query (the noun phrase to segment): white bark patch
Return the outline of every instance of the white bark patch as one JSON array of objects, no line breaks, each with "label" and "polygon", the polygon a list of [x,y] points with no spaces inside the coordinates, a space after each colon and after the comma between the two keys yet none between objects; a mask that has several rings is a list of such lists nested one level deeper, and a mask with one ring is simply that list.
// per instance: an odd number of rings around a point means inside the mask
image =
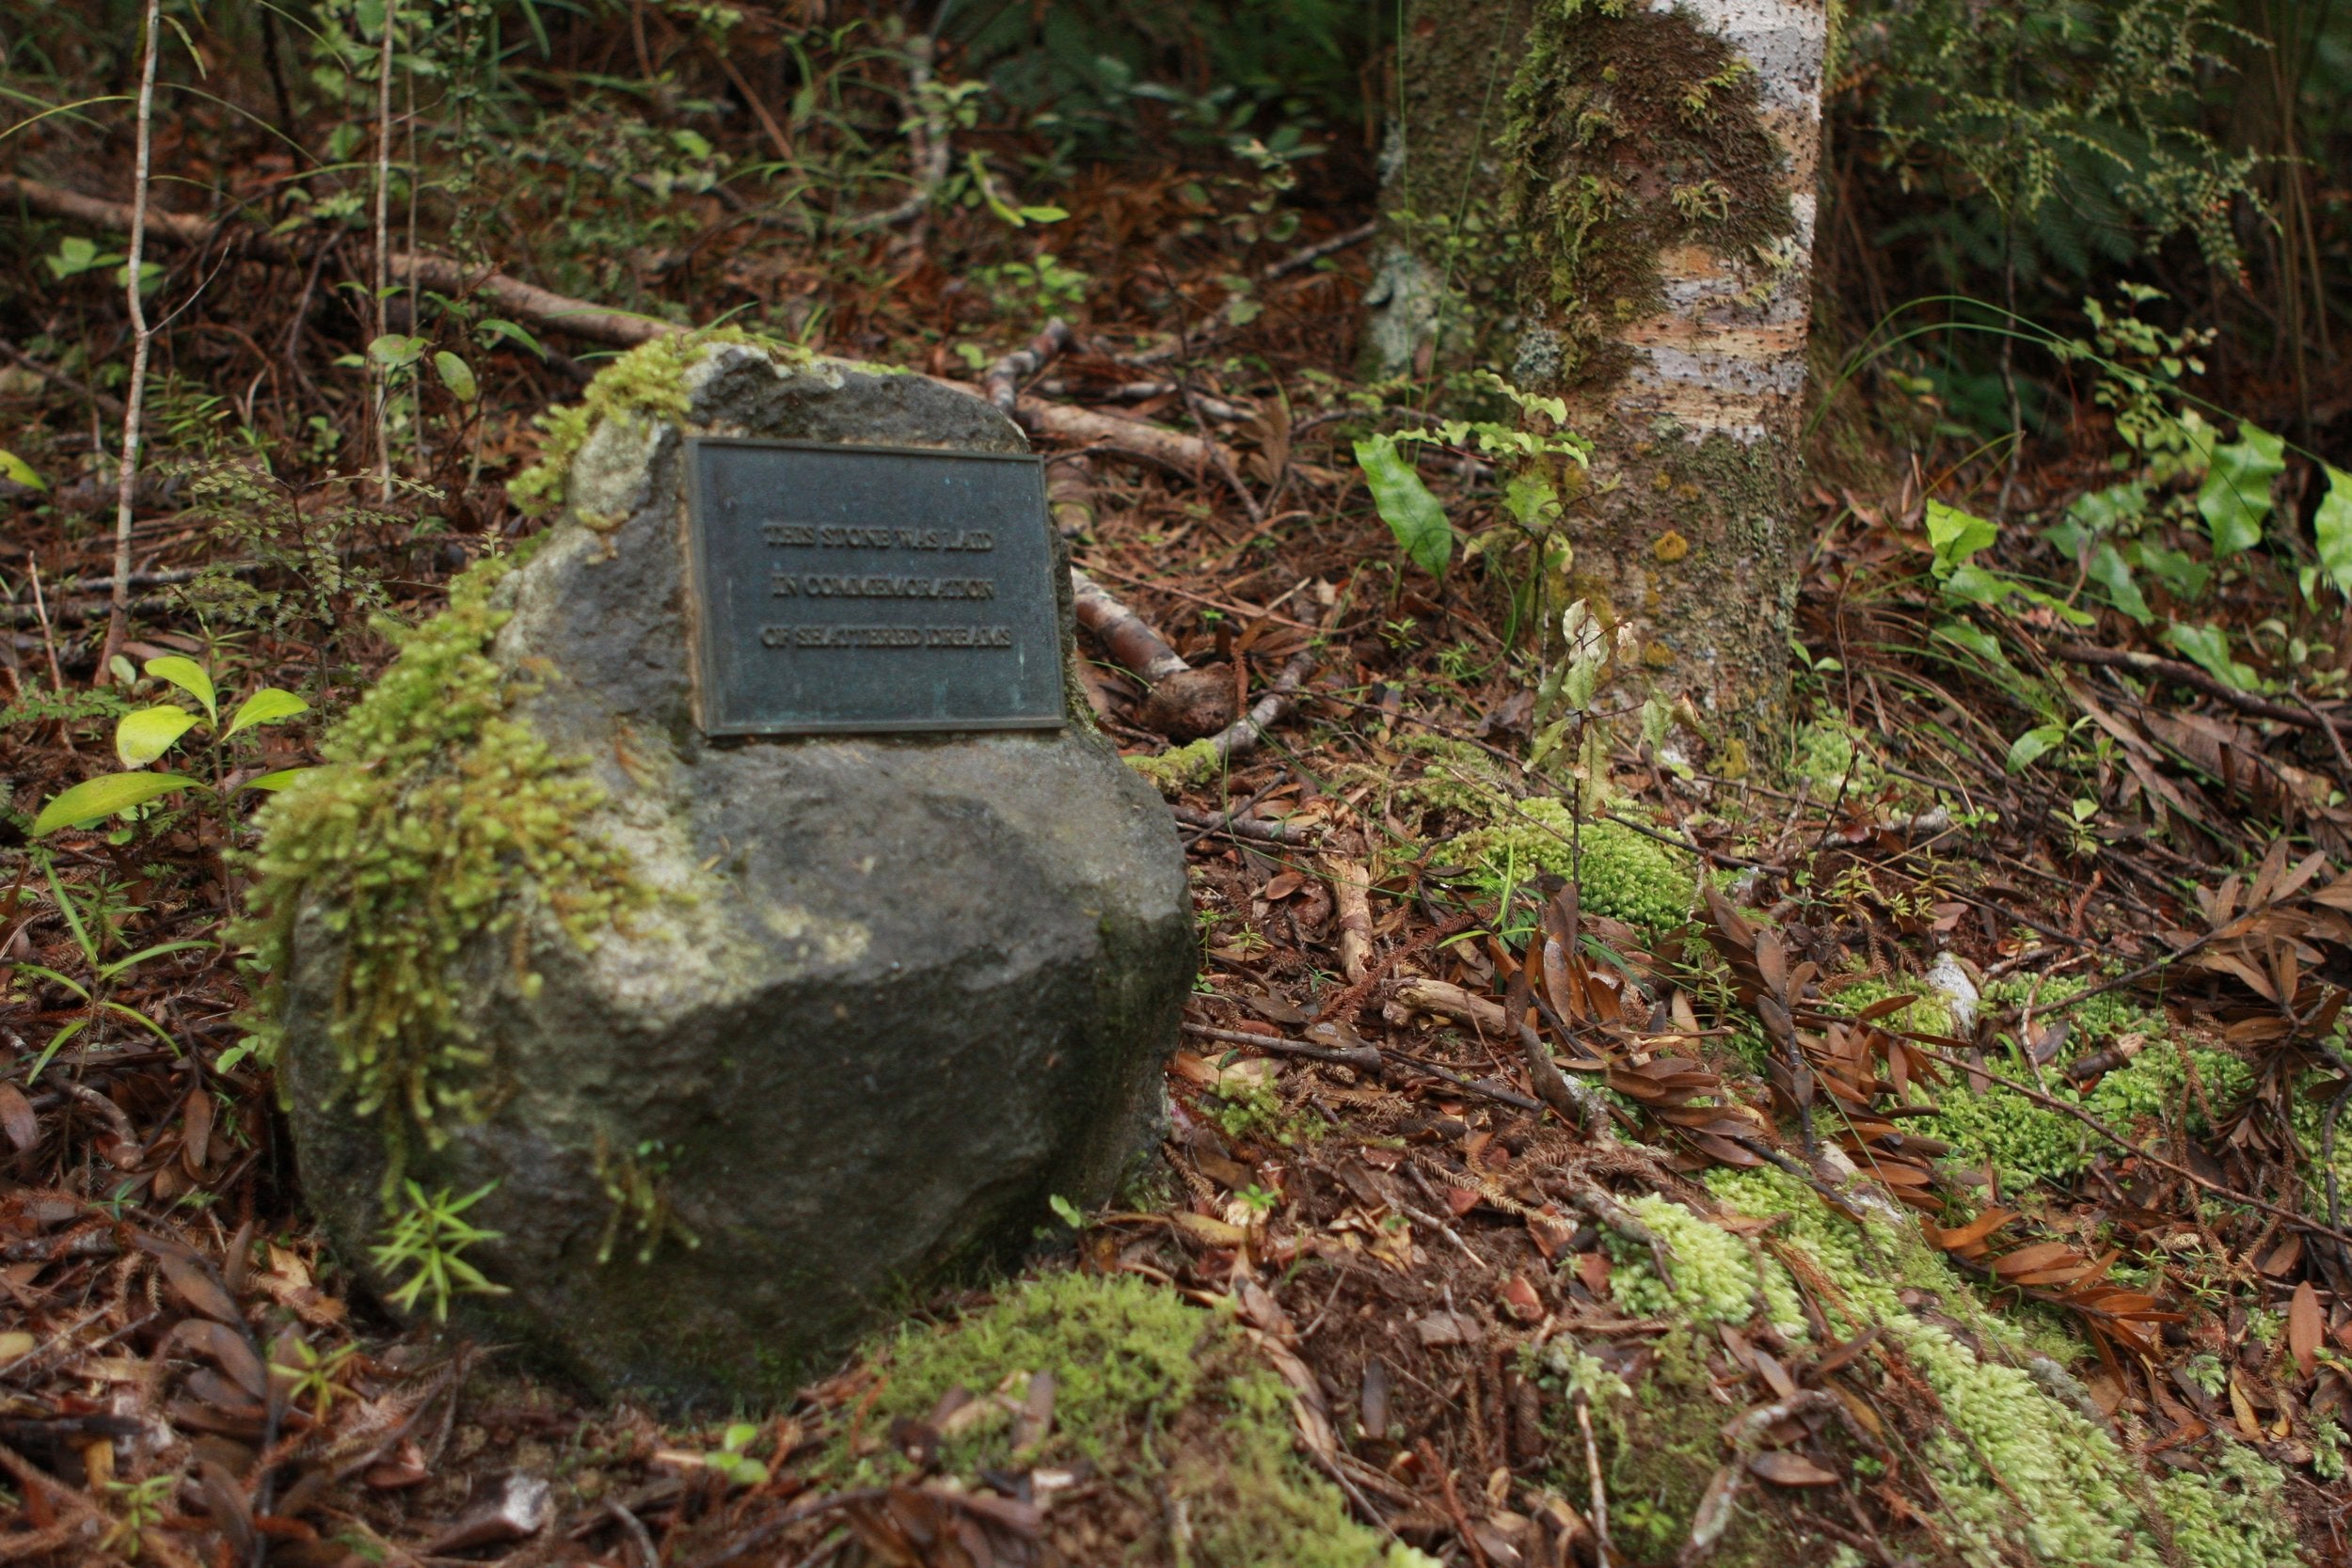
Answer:
[{"label": "white bark patch", "polygon": [[1827,13],[1818,0],[1652,0],[1654,12],[1677,12],[1721,40],[1757,74],[1764,127],[1783,152],[1782,179],[1792,207],[1794,233],[1743,255],[1722,255],[1699,245],[1681,246],[1658,258],[1665,309],[1620,331],[1619,341],[1633,351],[1633,363],[1617,389],[1618,408],[1630,416],[1673,419],[1693,444],[1719,434],[1746,446],[1789,427],[1804,388],[1817,201],[1813,189],[1819,157]]}]

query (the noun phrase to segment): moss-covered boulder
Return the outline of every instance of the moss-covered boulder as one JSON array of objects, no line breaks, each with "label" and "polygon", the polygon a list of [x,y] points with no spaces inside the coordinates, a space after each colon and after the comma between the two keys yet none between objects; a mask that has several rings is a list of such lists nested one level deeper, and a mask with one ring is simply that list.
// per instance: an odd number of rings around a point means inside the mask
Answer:
[{"label": "moss-covered boulder", "polygon": [[549,432],[552,459],[525,488],[563,509],[543,547],[521,568],[478,567],[342,726],[324,768],[270,807],[254,927],[265,968],[262,1043],[281,1053],[306,1196],[378,1292],[419,1312],[453,1307],[597,1388],[732,1400],[780,1390],[910,1290],[1025,1241],[1056,1197],[1105,1197],[1160,1117],[1159,1075],[1193,962],[1183,859],[1164,806],[1077,714],[1058,732],[715,742],[694,726],[687,629],[682,436],[695,433],[1017,451],[1020,432],[986,403],[926,380],[736,342],[660,342],[618,361]]}]

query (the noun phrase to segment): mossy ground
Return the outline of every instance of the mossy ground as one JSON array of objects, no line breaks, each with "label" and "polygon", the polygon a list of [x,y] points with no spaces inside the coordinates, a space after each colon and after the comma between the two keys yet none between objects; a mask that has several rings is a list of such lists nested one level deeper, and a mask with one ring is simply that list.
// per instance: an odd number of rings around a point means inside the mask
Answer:
[{"label": "mossy ground", "polygon": [[[1195,1306],[1172,1291],[1130,1275],[1058,1273],[1008,1286],[992,1303],[945,1325],[910,1325],[878,1346],[870,1363],[878,1381],[858,1424],[828,1451],[826,1477],[839,1486],[873,1485],[911,1476],[916,1467],[890,1441],[970,1395],[961,1424],[947,1415],[937,1458],[941,1470],[957,1477],[1029,1467],[1079,1466],[1101,1481],[1084,1502],[1047,1513],[1049,1533],[1070,1562],[1187,1561],[1206,1568],[1408,1568],[1430,1561],[1352,1520],[1345,1497],[1295,1452],[1290,1389],[1255,1356],[1230,1314]],[[1052,1430],[1016,1453],[1012,1414],[1038,1372],[1053,1379]]]}]

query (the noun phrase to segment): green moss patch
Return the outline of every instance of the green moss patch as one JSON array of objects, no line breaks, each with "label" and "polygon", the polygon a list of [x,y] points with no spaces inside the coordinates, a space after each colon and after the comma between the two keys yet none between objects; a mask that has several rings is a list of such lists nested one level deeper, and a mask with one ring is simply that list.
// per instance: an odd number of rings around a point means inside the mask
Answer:
[{"label": "green moss patch", "polygon": [[507,615],[491,605],[492,590],[516,563],[511,557],[482,561],[453,582],[449,609],[421,626],[394,633],[400,651],[375,685],[328,734],[321,749],[325,765],[299,776],[262,809],[248,912],[234,932],[265,977],[251,1012],[252,1045],[266,1062],[282,1045],[283,972],[294,959],[294,925],[309,905],[341,943],[342,969],[326,1037],[357,1114],[381,1118],[391,1154],[384,1190],[396,1191],[413,1134],[434,1145],[442,1114],[478,1115],[474,1080],[487,1053],[459,1005],[465,990],[451,967],[480,935],[514,929],[532,900],[551,910],[565,931],[586,944],[620,912],[645,900],[624,857],[579,826],[603,797],[577,765],[554,753],[512,706],[533,688],[493,663],[487,647]]},{"label": "green moss patch", "polygon": [[[1057,1274],[1017,1284],[984,1308],[945,1327],[908,1326],[877,1357],[881,1382],[859,1425],[825,1462],[837,1485],[873,1485],[908,1473],[909,1461],[873,1437],[928,1420],[966,1395],[977,1402],[942,1419],[941,1464],[952,1475],[1082,1464],[1107,1482],[1084,1508],[1048,1509],[1047,1527],[1072,1560],[1103,1560],[1148,1544],[1155,1558],[1228,1568],[1426,1568],[1429,1559],[1383,1539],[1350,1517],[1344,1497],[1295,1452],[1289,1389],[1256,1359],[1232,1321],[1129,1275]],[[1031,1448],[1015,1451],[1012,1411],[1038,1372],[1054,1378],[1053,1425]],[[1178,1518],[1190,1542],[1168,1550]]]},{"label": "green moss patch", "polygon": [[571,462],[598,423],[611,417],[655,418],[683,422],[691,409],[686,374],[713,344],[735,343],[755,347],[782,359],[803,363],[811,357],[807,351],[737,328],[717,327],[655,339],[624,354],[601,370],[586,388],[580,402],[552,408],[536,420],[543,436],[538,458],[508,483],[508,496],[525,515],[547,515],[558,510],[565,499],[564,485]]},{"label": "green moss patch", "polygon": [[[1789,1215],[1785,1233],[1835,1287],[1837,1298],[1821,1304],[1841,1334],[1880,1324],[1933,1392],[1949,1427],[1924,1444],[1922,1454],[1945,1505],[1936,1517],[1966,1562],[1982,1565],[2026,1560],[2083,1564],[2092,1568],[2155,1568],[2168,1560],[2162,1542],[2198,1568],[2297,1561],[2296,1544],[2281,1511],[2261,1507],[2281,1483],[2277,1470],[2244,1450],[2228,1449],[2214,1475],[2179,1474],[2150,1484],[2106,1429],[2048,1393],[2024,1368],[2032,1352],[2015,1326],[1988,1311],[1948,1263],[1908,1228],[1874,1222],[1860,1226],[1835,1214],[1806,1187],[1770,1168],[1748,1172],[1715,1172],[1707,1179],[1716,1196],[1748,1215]],[[1906,1287],[1927,1293],[1949,1318],[1943,1322],[1911,1312],[1900,1296]]]},{"label": "green moss patch", "polygon": [[1482,881],[1496,895],[1513,875],[1523,888],[1541,871],[1577,881],[1581,911],[1617,919],[1657,933],[1686,925],[1697,888],[1693,871],[1656,841],[1619,823],[1600,819],[1577,824],[1565,801],[1536,797],[1512,804],[1497,825],[1463,835],[1462,846],[1479,859]]}]

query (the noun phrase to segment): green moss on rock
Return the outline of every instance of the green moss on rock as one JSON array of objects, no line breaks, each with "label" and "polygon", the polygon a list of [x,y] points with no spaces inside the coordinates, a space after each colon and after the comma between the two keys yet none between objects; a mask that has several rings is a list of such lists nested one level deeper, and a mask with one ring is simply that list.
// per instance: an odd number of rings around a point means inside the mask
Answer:
[{"label": "green moss on rock", "polygon": [[[2102,993],[2070,1009],[2069,1059],[2106,1049],[2135,1036],[2143,1043],[2127,1064],[2104,1075],[2087,1094],[2052,1074],[2052,1097],[2074,1103],[2129,1138],[2158,1136],[2173,1119],[2191,1136],[2211,1131],[2205,1107],[2225,1116],[2251,1087],[2250,1072],[2244,1063],[2222,1051],[2185,1046],[2165,1018],[2117,993]],[[1939,1115],[1920,1120],[1918,1131],[1954,1144],[1953,1160],[1969,1164],[1992,1162],[2008,1183],[2062,1180],[2077,1174],[2109,1145],[2081,1122],[1996,1084],[1972,1093],[1963,1077],[1937,1093]],[[1987,988],[1985,1006],[2004,1008],[2031,1001],[2042,1009],[2080,995],[2087,982],[2061,978],[2031,990],[2030,982],[2008,981]],[[1994,1061],[1992,1068],[2009,1077],[2027,1076],[2016,1061]],[[2193,1064],[2201,1094],[2188,1093],[2188,1064]],[[1856,1000],[1862,988],[1854,988],[1844,999]]]},{"label": "green moss on rock", "polygon": [[1610,1280],[1613,1294],[1629,1315],[1663,1317],[1703,1323],[1746,1323],[1754,1315],[1759,1291],[1774,1328],[1788,1338],[1803,1339],[1808,1333],[1801,1301],[1787,1272],[1780,1264],[1753,1251],[1747,1243],[1662,1196],[1651,1194],[1629,1199],[1626,1204],[1668,1247],[1672,1259],[1672,1284],[1657,1275],[1645,1245],[1612,1232],[1603,1239],[1613,1259]]},{"label": "green moss on rock", "polygon": [[309,909],[342,947],[335,1011],[325,1031],[356,1113],[380,1118],[392,1154],[383,1186],[396,1191],[412,1135],[436,1145],[442,1114],[479,1115],[472,1080],[487,1053],[459,1006],[464,989],[448,968],[475,935],[515,929],[530,899],[543,903],[575,940],[586,944],[619,913],[646,900],[622,855],[579,828],[602,792],[510,710],[531,689],[490,659],[487,647],[507,615],[492,606],[492,591],[517,563],[514,556],[481,561],[453,582],[449,609],[415,629],[396,632],[398,657],[323,742],[324,766],[300,775],[262,809],[248,911],[233,933],[264,978],[250,1014],[251,1042],[262,1060],[274,1060],[283,1037],[284,972],[293,959],[296,927]]},{"label": "green moss on rock", "polygon": [[628,351],[602,369],[587,387],[579,402],[551,408],[535,420],[543,435],[538,458],[507,484],[509,498],[528,515],[547,515],[558,510],[565,500],[565,480],[573,459],[598,423],[609,418],[659,419],[683,423],[691,410],[687,373],[713,344],[738,343],[759,347],[781,359],[804,361],[812,357],[807,351],[737,328],[717,327],[655,339]]},{"label": "green moss on rock", "polygon": [[[1834,1213],[1805,1186],[1770,1168],[1710,1174],[1707,1182],[1718,1197],[1751,1216],[1789,1215],[1785,1233],[1835,1286],[1840,1299],[1823,1304],[1844,1334],[1880,1323],[1934,1392],[1951,1429],[1924,1444],[1923,1453],[1945,1505],[1936,1517],[1965,1562],[1984,1568],[2023,1560],[2107,1568],[2156,1568],[2168,1560],[2162,1541],[2197,1568],[2296,1561],[2296,1544],[2279,1510],[2261,1507],[2279,1483],[2278,1471],[2249,1454],[2226,1449],[2217,1476],[2178,1475],[2150,1484],[2106,1429],[2051,1394],[2020,1365],[2032,1352],[2014,1325],[1990,1312],[1945,1259],[1907,1227],[1873,1221],[1858,1226]],[[1946,1323],[1911,1312],[1899,1294],[1907,1287],[1926,1292],[1983,1347],[1981,1354]]]}]

